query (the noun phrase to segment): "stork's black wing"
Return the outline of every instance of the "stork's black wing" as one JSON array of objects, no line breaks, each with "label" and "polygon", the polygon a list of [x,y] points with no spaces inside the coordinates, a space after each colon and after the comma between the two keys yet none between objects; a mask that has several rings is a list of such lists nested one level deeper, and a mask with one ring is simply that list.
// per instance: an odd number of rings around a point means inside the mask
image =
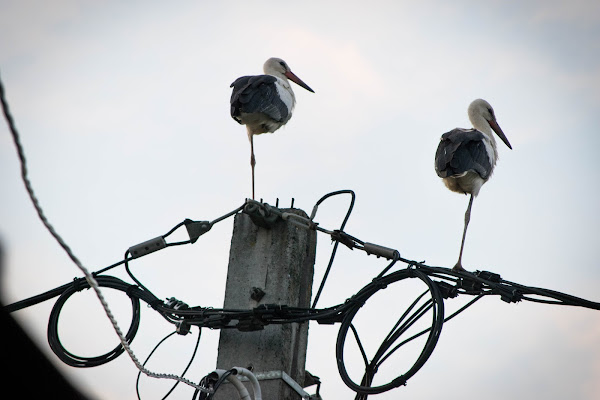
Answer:
[{"label": "stork's black wing", "polygon": [[231,116],[241,124],[241,113],[262,113],[277,122],[284,122],[288,120],[289,111],[286,105],[279,97],[275,84],[277,78],[270,75],[259,75],[255,76],[245,76],[237,79],[230,85],[233,89],[230,102],[231,106]]},{"label": "stork's black wing", "polygon": [[442,135],[441,140],[437,149],[435,159],[435,169],[439,177],[444,178],[455,175],[459,175],[467,171],[475,171],[484,179],[488,179],[492,169],[484,142],[484,135],[480,132],[474,129],[463,129],[457,128]]}]

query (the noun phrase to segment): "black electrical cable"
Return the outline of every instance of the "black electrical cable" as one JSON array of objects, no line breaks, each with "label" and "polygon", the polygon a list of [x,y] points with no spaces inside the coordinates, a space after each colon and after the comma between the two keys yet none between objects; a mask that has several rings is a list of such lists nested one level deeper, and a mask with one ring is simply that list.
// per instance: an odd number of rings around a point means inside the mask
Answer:
[{"label": "black electrical cable", "polygon": [[[407,380],[413,376],[424,364],[432,353],[439,338],[444,320],[444,306],[443,299],[437,285],[424,273],[415,269],[405,269],[393,273],[374,281],[359,291],[351,300],[353,305],[344,315],[336,343],[336,357],[339,373],[345,384],[354,391],[360,394],[378,394],[406,384]],[[368,364],[366,373],[360,384],[356,384],[348,375],[344,361],[344,347],[346,338],[354,317],[367,300],[379,290],[392,283],[408,278],[417,277],[427,285],[431,298],[429,305],[418,310],[404,326],[406,328],[411,325],[417,319],[421,317],[430,309],[432,310],[432,328],[425,344],[418,358],[411,368],[388,383],[374,387],[369,384],[376,370],[375,366],[379,359],[375,358]],[[382,358],[384,354],[400,336],[405,329],[401,329],[390,335],[382,342],[377,357]]]},{"label": "black electrical cable", "polygon": [[[84,289],[90,288],[89,283],[85,279],[81,278],[65,289],[56,302],[50,314],[47,333],[49,345],[58,358],[66,364],[75,367],[83,368],[92,367],[104,364],[113,360],[124,352],[122,344],[117,345],[114,349],[104,354],[93,357],[88,357],[78,356],[66,350],[61,341],[58,332],[58,325],[60,314],[65,303],[72,295]],[[95,276],[99,286],[110,288],[125,292],[131,298],[132,308],[132,318],[130,326],[125,338],[128,345],[132,342],[138,330],[140,322],[140,299],[151,305],[161,301],[157,298],[134,285],[129,284],[117,278],[109,276]]]},{"label": "black electrical cable", "polygon": [[[343,231],[353,209],[355,201],[355,193],[351,190],[339,190],[325,195],[318,200],[314,207],[311,216],[311,220],[315,217],[318,206],[324,201],[328,198],[336,195],[345,194],[351,194],[351,200],[347,212],[339,230]],[[340,241],[335,241],[330,258],[329,262],[322,279],[312,304],[312,308],[315,308],[330,272],[337,250]]]},{"label": "black electrical cable", "polygon": [[398,261],[399,257],[395,254],[393,259],[392,260],[380,273],[376,278],[380,278],[386,274],[396,263]]},{"label": "black electrical cable", "polygon": [[[34,305],[61,295],[68,288],[74,284],[71,282],[48,291],[31,297],[5,306],[5,310],[9,313],[23,309]],[[76,278],[77,280],[82,278]]]},{"label": "black electrical cable", "polygon": [[[387,358],[389,354],[390,355],[396,350],[402,346],[417,338],[430,331],[432,327],[425,329],[418,333],[406,339],[397,345],[384,357],[380,360],[377,366],[381,365]],[[444,323],[448,321],[465,310],[483,297],[483,295],[479,295],[455,312],[449,316],[444,319]]]},{"label": "black electrical cable", "polygon": [[103,268],[99,270],[94,273],[95,275],[99,275],[107,271],[123,264],[134,259],[133,257],[126,257],[126,258],[111,265]]},{"label": "black electrical cable", "polygon": [[362,357],[366,367],[368,367],[369,361],[361,341],[357,330],[353,324],[350,324],[350,329],[351,329],[360,351]]},{"label": "black electrical cable", "polygon": [[[178,332],[174,331],[173,331],[166,336],[157,343],[153,349],[149,354],[146,359],[143,363],[142,365],[145,366],[151,357],[154,353],[160,346],[163,343],[169,338],[176,334]],[[139,371],[137,376],[136,383],[135,388],[136,386],[136,392],[138,400],[141,400],[141,398],[139,390],[139,384],[141,375],[141,371]],[[167,395],[171,393],[171,390]],[[176,384],[178,383],[177,381]]]},{"label": "black electrical cable", "polygon": [[153,293],[149,290],[134,276],[129,267],[128,256],[130,253],[128,249],[125,253],[125,257],[124,257],[126,261],[124,264],[126,272],[135,283],[144,290],[148,292],[149,293]]},{"label": "black electrical cable", "polygon": [[[67,283],[43,293],[31,297],[5,306],[5,310],[10,313],[16,311],[35,305],[61,295],[64,291],[72,285],[72,283]],[[92,275],[97,276],[109,270],[121,265],[125,264],[127,272],[139,286],[147,290],[142,283],[135,278],[129,269],[128,263],[135,258],[130,255],[130,251],[127,250],[123,259],[119,261],[92,273]],[[190,220],[186,220],[178,224],[162,237],[165,238],[170,235],[176,230]],[[192,243],[192,240],[172,243],[167,243],[166,247]],[[226,216],[230,216],[240,210],[240,208],[238,208],[230,213],[226,214]],[[224,216],[217,219],[217,221],[224,219]],[[81,278],[75,278],[76,280]]]}]

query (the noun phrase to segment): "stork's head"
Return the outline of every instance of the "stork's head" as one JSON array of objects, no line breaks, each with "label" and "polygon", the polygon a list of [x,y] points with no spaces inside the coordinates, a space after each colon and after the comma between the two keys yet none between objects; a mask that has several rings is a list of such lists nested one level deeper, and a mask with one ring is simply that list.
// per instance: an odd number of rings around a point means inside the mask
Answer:
[{"label": "stork's head", "polygon": [[285,80],[289,79],[307,90],[314,93],[312,89],[293,73],[285,61],[279,58],[269,58],[265,63],[263,67],[264,73],[268,75],[272,75],[280,78]]},{"label": "stork's head", "polygon": [[511,149],[513,149],[507,138],[498,124],[496,118],[493,108],[488,102],[482,99],[475,99],[470,105],[468,109],[468,116],[475,129],[481,130],[486,128],[484,124],[489,125],[501,140]]}]

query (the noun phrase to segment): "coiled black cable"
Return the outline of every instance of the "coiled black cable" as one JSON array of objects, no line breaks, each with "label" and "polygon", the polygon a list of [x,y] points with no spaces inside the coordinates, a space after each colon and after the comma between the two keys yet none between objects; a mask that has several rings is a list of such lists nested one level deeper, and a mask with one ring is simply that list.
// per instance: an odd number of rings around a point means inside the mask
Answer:
[{"label": "coiled black cable", "polygon": [[[345,312],[338,335],[336,343],[336,357],[339,373],[345,384],[354,391],[361,395],[378,394],[406,384],[407,380],[413,376],[425,363],[433,351],[440,335],[444,320],[444,307],[443,298],[437,284],[424,273],[416,269],[404,269],[375,280],[365,287],[349,300],[353,304],[350,309]],[[416,300],[400,319],[394,328],[381,344],[377,352],[371,361],[367,363],[365,358],[366,370],[360,385],[356,383],[348,376],[344,361],[344,344],[350,328],[357,337],[352,321],[359,310],[371,296],[388,285],[407,278],[418,278],[427,285],[428,290]],[[406,330],[429,310],[432,310],[432,325],[426,342],[417,360],[409,370],[386,384],[374,387],[370,384],[379,366],[388,356],[399,348],[405,341],[392,348],[394,344]],[[432,298],[409,316],[409,312],[415,307],[419,299],[428,292]],[[362,346],[358,341],[364,359],[365,355]],[[402,322],[408,316],[407,321]]]},{"label": "coiled black cable", "polygon": [[[93,357],[85,357],[76,355],[70,352],[63,346],[58,333],[58,325],[60,314],[65,303],[72,295],[84,289],[89,289],[90,285],[85,279],[81,278],[75,280],[71,285],[64,290],[56,302],[50,314],[47,333],[48,342],[52,350],[60,360],[69,365],[74,367],[85,368],[98,366],[114,360],[125,351],[121,343],[113,349],[105,354]],[[96,279],[100,287],[105,287],[115,289],[124,292],[130,297],[132,305],[132,318],[130,326],[125,337],[128,344],[132,342],[138,330],[140,322],[140,299],[153,306],[162,302],[154,296],[134,285],[129,284],[117,278],[110,276],[105,276],[99,275]]]}]

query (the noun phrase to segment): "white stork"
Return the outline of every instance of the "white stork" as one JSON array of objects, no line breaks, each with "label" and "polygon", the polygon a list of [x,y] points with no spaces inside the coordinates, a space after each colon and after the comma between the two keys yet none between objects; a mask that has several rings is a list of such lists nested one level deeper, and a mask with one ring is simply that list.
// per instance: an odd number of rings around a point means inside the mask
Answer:
[{"label": "white stork", "polygon": [[482,99],[475,99],[468,108],[468,115],[474,129],[466,129],[456,128],[442,135],[435,157],[435,169],[438,175],[451,191],[470,195],[468,207],[465,213],[464,226],[459,258],[452,270],[464,271],[461,262],[467,228],[470,218],[471,209],[474,197],[476,197],[484,183],[490,178],[498,158],[497,146],[493,134],[492,129],[504,143],[511,149],[511,145],[498,124],[493,109],[489,103]]},{"label": "white stork", "polygon": [[286,62],[278,58],[270,58],[264,64],[263,68],[265,75],[244,76],[237,79],[230,85],[233,89],[230,103],[231,107],[230,111],[232,118],[241,124],[246,126],[251,148],[252,188],[252,196],[254,200],[254,175],[255,159],[253,147],[253,136],[264,133],[272,133],[288,122],[291,117],[295,104],[295,97],[288,79],[296,83],[307,90],[314,93],[314,91],[292,72]]}]

